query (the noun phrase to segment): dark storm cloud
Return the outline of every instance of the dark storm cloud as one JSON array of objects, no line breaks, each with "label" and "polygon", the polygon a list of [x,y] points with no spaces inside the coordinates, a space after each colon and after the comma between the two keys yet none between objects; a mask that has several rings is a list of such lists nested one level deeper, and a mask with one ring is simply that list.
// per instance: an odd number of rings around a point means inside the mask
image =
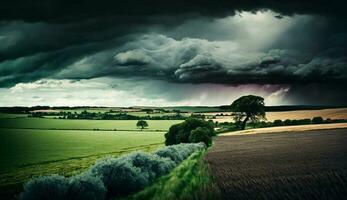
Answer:
[{"label": "dark storm cloud", "polygon": [[44,21],[63,22],[88,18],[112,17],[126,15],[136,16],[140,19],[145,16],[146,17],[160,15],[175,15],[191,13],[198,13],[203,15],[216,16],[222,16],[231,15],[238,11],[256,11],[260,9],[269,9],[280,13],[279,18],[281,15],[304,14],[314,14],[340,17],[345,15],[345,2],[342,0],[322,0],[308,1],[294,0],[288,1],[280,0],[261,0],[257,1],[251,0],[224,0],[220,1],[202,0],[192,0],[188,1],[180,0],[173,1],[151,0],[129,0],[120,2],[112,0],[39,0],[35,1],[29,0],[5,0],[1,2],[0,13],[0,20]]},{"label": "dark storm cloud", "polygon": [[[6,0],[0,2],[0,87],[10,87],[18,83],[35,81],[43,78],[64,79],[89,79],[101,77],[142,77],[146,79],[156,79],[174,83],[212,83],[237,85],[244,84],[280,84],[293,85],[288,91],[288,98],[295,98],[299,101],[308,102],[315,99],[304,99],[306,89],[312,93],[312,97],[319,98],[315,93],[321,89],[334,91],[328,94],[345,101],[345,97],[338,97],[346,87],[347,79],[347,21],[344,1],[333,0],[299,1],[262,0],[258,1],[250,0],[213,1],[199,0],[188,1],[130,0],[122,2],[111,0],[47,0],[43,1],[21,0]],[[239,17],[240,22],[230,21],[227,16],[233,16],[240,11],[248,11],[255,12],[261,10],[270,10],[277,12],[271,17],[276,20],[262,26],[258,23],[248,23],[246,17]],[[341,102],[325,97],[321,102]],[[278,27],[280,30],[278,35],[270,33]],[[276,22],[288,23],[284,27]],[[252,35],[248,32],[258,28]],[[306,16],[295,17],[297,14]]]}]

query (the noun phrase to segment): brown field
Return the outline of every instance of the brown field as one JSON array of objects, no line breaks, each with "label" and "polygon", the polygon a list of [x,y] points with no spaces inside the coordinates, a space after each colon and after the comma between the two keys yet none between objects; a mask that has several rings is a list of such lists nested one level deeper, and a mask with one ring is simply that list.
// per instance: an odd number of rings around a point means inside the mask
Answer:
[{"label": "brown field", "polygon": [[[336,109],[332,109],[312,110],[305,110],[293,111],[273,112],[268,112],[266,113],[266,117],[268,121],[273,121],[277,119],[285,120],[286,119],[303,119],[308,118],[312,119],[313,117],[320,116],[325,119],[329,118],[334,119],[347,119],[347,108],[340,108]],[[218,122],[228,121],[232,121],[232,120],[231,116],[217,116],[217,119],[214,119],[214,121],[220,121]],[[219,114],[221,113],[204,113],[208,115],[214,115]],[[232,113],[228,112],[222,113],[230,115]]]},{"label": "brown field", "polygon": [[227,136],[217,137],[215,141],[214,145],[205,158],[209,164],[211,172],[214,177],[221,192],[221,199],[343,199],[347,197],[347,129],[336,129],[332,130],[320,130],[290,133],[276,133],[247,135]]},{"label": "brown field", "polygon": [[221,134],[219,134],[220,136],[239,135],[253,134],[268,133],[274,133],[289,132],[308,131],[313,130],[317,130],[336,129],[347,128],[347,123],[336,123],[334,124],[313,124],[307,125],[287,126],[273,127],[261,128],[249,129],[245,130],[229,132]]}]

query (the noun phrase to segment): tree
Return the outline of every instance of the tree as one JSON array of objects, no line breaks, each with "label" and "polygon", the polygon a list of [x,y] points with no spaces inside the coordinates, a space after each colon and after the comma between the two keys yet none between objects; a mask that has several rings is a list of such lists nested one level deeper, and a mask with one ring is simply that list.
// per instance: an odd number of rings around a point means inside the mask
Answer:
[{"label": "tree", "polygon": [[319,116],[320,117],[314,117],[312,120],[312,124],[322,124],[323,122],[323,118]]},{"label": "tree", "polygon": [[207,145],[205,146],[210,146],[212,142],[211,134],[212,136],[211,130],[205,127],[199,127],[191,131],[191,133],[189,137],[189,142],[194,143],[203,142]]},{"label": "tree", "polygon": [[141,131],[146,127],[148,127],[148,123],[147,122],[143,120],[139,120],[136,125],[137,127],[141,127]]},{"label": "tree", "polygon": [[243,96],[236,100],[231,104],[232,115],[237,124],[239,124],[241,129],[244,130],[247,122],[248,120],[252,120],[254,122],[258,121],[262,119],[266,119],[265,114],[265,107],[264,98],[257,96],[251,95],[247,95],[249,96]]},{"label": "tree", "polygon": [[192,131],[200,127],[205,128],[209,130],[209,137],[212,137],[214,134],[214,124],[203,120],[201,119],[192,118],[188,118],[188,119],[181,123],[173,125],[169,128],[169,130],[165,135],[165,143],[166,145],[170,145],[184,143],[189,143],[190,141],[189,137],[190,137]]}]

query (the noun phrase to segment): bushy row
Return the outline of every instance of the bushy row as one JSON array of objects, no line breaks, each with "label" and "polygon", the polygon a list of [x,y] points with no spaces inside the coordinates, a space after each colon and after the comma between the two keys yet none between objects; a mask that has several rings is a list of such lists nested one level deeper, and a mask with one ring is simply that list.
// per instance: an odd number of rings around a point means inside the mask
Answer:
[{"label": "bushy row", "polygon": [[59,175],[55,175],[36,178],[30,181],[24,185],[24,192],[20,194],[19,199],[26,200],[36,200],[45,199],[56,200],[60,199],[69,200],[98,200],[107,199],[128,194],[139,190],[152,183],[157,178],[170,172],[176,166],[194,152],[205,148],[204,143],[197,143],[193,144],[183,144],[168,146],[162,148],[153,153],[145,153],[140,151],[116,158],[108,158],[99,161],[86,172],[79,175],[68,178]]}]

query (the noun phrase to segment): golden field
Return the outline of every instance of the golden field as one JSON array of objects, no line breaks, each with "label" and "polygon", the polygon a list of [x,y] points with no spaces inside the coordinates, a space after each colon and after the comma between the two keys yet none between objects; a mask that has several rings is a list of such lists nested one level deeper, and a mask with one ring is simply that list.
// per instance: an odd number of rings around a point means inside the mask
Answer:
[{"label": "golden field", "polygon": [[[334,119],[347,119],[347,108],[340,108],[336,109],[332,109],[312,110],[307,110],[291,111],[271,112],[267,112],[266,115],[267,121],[273,121],[277,119],[285,120],[286,119],[292,119],[290,120],[297,119],[303,119],[308,118],[312,119],[313,117],[320,116],[325,119],[329,118]],[[222,122],[227,121],[232,121],[232,117],[231,116],[216,116],[216,120],[215,118],[214,121]],[[220,114],[222,113],[208,113],[208,115],[215,115]],[[228,112],[223,112],[224,115],[226,114],[230,115],[232,113]]]}]

